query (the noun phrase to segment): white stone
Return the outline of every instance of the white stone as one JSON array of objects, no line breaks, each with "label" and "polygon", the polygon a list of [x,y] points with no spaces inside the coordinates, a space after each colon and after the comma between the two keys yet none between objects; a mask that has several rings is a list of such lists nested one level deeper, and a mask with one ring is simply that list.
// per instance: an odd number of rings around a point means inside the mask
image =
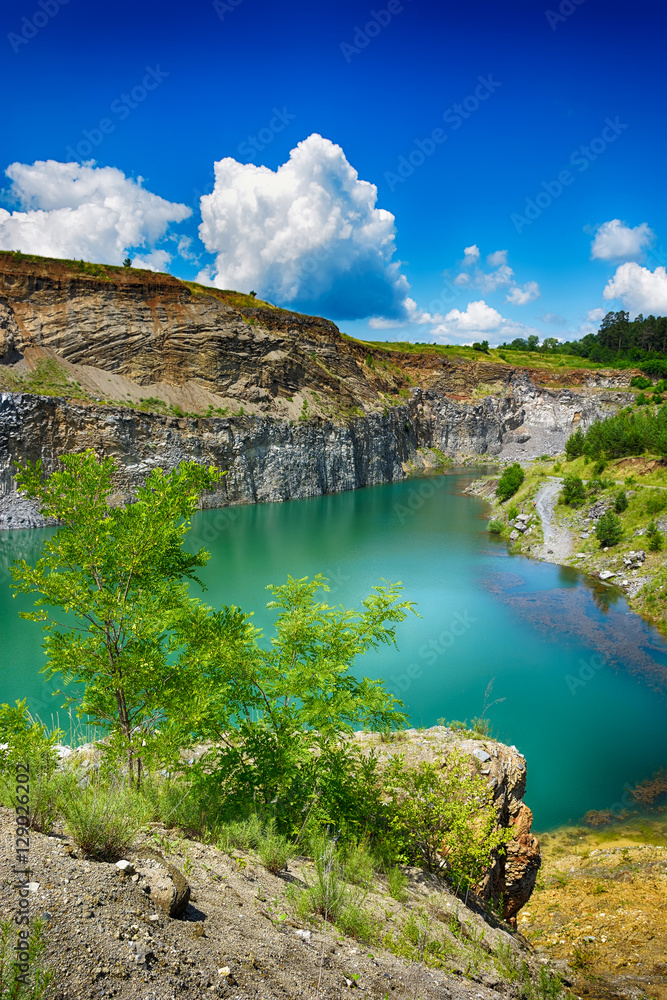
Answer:
[{"label": "white stone", "polygon": [[134,866],[130,861],[123,859],[116,862],[116,867],[120,873],[124,874],[129,876],[135,874],[136,870]]}]

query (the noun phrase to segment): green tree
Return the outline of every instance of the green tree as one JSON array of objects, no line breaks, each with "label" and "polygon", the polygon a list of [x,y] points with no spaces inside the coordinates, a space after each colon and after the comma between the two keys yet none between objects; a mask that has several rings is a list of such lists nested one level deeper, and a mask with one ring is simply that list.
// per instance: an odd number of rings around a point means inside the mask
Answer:
[{"label": "green tree", "polygon": [[618,517],[613,513],[608,511],[599,518],[596,524],[595,533],[601,547],[610,547],[616,545],[621,540],[623,532],[621,523]]},{"label": "green tree", "polygon": [[647,529],[647,544],[649,551],[661,551],[663,546],[663,537],[661,532],[654,521],[651,521]]},{"label": "green tree", "polygon": [[628,507],[628,500],[626,492],[623,490],[619,490],[616,494],[614,504],[614,509],[617,514],[623,513]]},{"label": "green tree", "polygon": [[317,591],[329,589],[323,577],[289,579],[285,585],[268,587],[274,597],[267,606],[278,612],[273,635],[268,646],[261,631],[252,626],[248,616],[235,608],[223,608],[219,613],[200,605],[191,619],[184,621],[182,667],[191,695],[186,714],[195,739],[214,742],[216,748],[203,760],[199,775],[213,796],[222,782],[231,801],[272,807],[282,828],[287,830],[317,798],[327,818],[338,820],[352,797],[363,821],[373,775],[359,755],[340,740],[357,729],[386,730],[406,723],[401,703],[384,690],[381,682],[352,674],[357,657],[383,644],[395,644],[395,628],[413,608],[412,602],[400,601],[401,584],[376,587],[362,603],[362,611],[332,606],[317,599]]},{"label": "green tree", "polygon": [[127,269],[131,268],[132,264],[132,260],[128,255],[123,261],[123,267]]},{"label": "green tree", "polygon": [[524,471],[518,463],[513,463],[504,470],[500,478],[496,491],[496,495],[503,501],[507,500],[516,493],[524,481],[525,475]]},{"label": "green tree", "polygon": [[76,693],[68,700],[76,704],[78,713],[111,730],[117,748],[123,751],[132,780],[139,746],[142,757],[149,754],[168,707],[180,696],[182,675],[173,659],[178,648],[177,627],[194,611],[187,584],[210,557],[203,549],[194,554],[183,551],[183,539],[202,490],[215,488],[223,473],[187,462],[169,474],[154,470],[128,506],[113,503],[115,463],[111,457],[99,461],[91,451],[61,458],[61,469],[45,479],[40,461],[18,469],[17,485],[26,495],[38,501],[42,515],[58,520],[60,527],[44,544],[43,554],[33,568],[23,559],[11,567],[16,593],[37,594],[37,610],[20,616],[43,624],[48,661],[44,670],[49,677],[60,674],[66,684],[77,683]]},{"label": "green tree", "polygon": [[565,448],[567,461],[571,461],[584,454],[585,446],[585,437],[580,427],[567,439]]},{"label": "green tree", "polygon": [[579,506],[586,499],[586,490],[581,478],[573,475],[568,475],[564,477],[562,490],[560,496],[561,502],[571,506]]}]

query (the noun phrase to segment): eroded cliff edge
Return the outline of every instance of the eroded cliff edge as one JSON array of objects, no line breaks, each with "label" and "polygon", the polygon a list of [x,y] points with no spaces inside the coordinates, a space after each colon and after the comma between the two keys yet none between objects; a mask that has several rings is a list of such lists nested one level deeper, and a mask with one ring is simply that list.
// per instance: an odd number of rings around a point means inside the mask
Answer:
[{"label": "eroded cliff edge", "polygon": [[30,527],[41,523],[36,511],[15,492],[13,476],[17,463],[39,458],[49,473],[62,453],[89,447],[117,458],[119,494],[128,495],[151,467],[172,468],[186,458],[227,469],[220,491],[205,498],[208,506],[301,498],[402,479],[411,466],[433,467],[446,458],[482,455],[521,458],[560,451],[574,426],[584,426],[623,403],[628,373],[526,371],[506,364],[462,361],[433,354],[389,350],[349,339],[330,321],[282,310],[240,294],[187,284],[167,275],[0,253],[0,528]]}]

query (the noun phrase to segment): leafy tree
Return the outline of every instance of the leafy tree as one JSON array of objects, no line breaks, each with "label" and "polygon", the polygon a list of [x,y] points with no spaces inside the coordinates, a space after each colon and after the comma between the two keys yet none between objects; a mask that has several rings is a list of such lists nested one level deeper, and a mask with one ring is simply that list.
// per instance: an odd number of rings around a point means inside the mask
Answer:
[{"label": "leafy tree", "polygon": [[69,700],[94,723],[111,729],[117,749],[123,752],[132,778],[139,746],[144,757],[158,736],[154,731],[181,692],[181,675],[172,658],[178,647],[176,628],[192,613],[193,603],[188,594],[188,581],[198,580],[194,572],[208,562],[208,552],[187,553],[181,545],[202,490],[215,488],[223,473],[187,462],[169,474],[154,470],[128,506],[113,505],[115,463],[111,457],[99,461],[91,451],[62,457],[60,470],[45,479],[40,461],[18,469],[17,487],[39,503],[43,516],[57,519],[61,526],[44,544],[43,555],[33,568],[23,559],[11,567],[16,593],[37,594],[37,610],[20,616],[43,624],[48,661],[44,670],[49,677],[61,673],[65,683],[76,682],[78,691]]},{"label": "leafy tree", "polygon": [[615,546],[621,540],[623,532],[621,523],[619,519],[616,515],[609,511],[602,515],[598,520],[596,524],[595,533],[601,547],[608,547]]},{"label": "leafy tree", "polygon": [[472,345],[473,350],[484,353],[489,354],[489,343],[486,339],[480,343],[476,342],[475,341]]},{"label": "leafy tree", "polygon": [[127,269],[131,268],[132,264],[132,260],[128,255],[123,261],[123,267]]},{"label": "leafy tree", "polygon": [[282,828],[288,830],[316,802],[315,813],[324,821],[353,815],[349,805],[353,799],[360,821],[367,815],[374,769],[341,739],[360,727],[383,731],[405,723],[401,703],[385,691],[381,682],[357,677],[351,672],[358,656],[382,644],[395,644],[395,628],[413,608],[412,602],[399,601],[400,585],[377,586],[363,602],[361,611],[332,606],[316,599],[318,590],[329,591],[322,575],[310,580],[289,578],[285,585],[268,587],[274,598],[267,606],[278,612],[274,633],[267,648],[262,632],[250,625],[249,616],[232,607],[215,612],[200,605],[191,620],[184,621],[182,667],[191,694],[190,707],[184,710],[196,739],[216,743],[216,748],[203,760],[198,779],[214,795],[223,782],[228,803],[254,803],[273,809]]},{"label": "leafy tree", "polygon": [[623,489],[617,492],[615,497],[614,506],[615,512],[618,514],[623,513],[628,507],[628,500],[626,492]]},{"label": "leafy tree", "polygon": [[513,463],[504,470],[501,476],[496,490],[496,494],[502,501],[506,501],[516,493],[524,481],[525,475],[524,471],[518,463]]},{"label": "leafy tree", "polygon": [[572,506],[578,506],[582,504],[586,497],[586,490],[581,478],[574,475],[568,475],[564,477],[563,486],[560,497],[562,503]]},{"label": "leafy tree", "polygon": [[528,336],[526,343],[527,343],[527,349],[530,351],[537,351],[539,344],[539,335],[532,334]]}]

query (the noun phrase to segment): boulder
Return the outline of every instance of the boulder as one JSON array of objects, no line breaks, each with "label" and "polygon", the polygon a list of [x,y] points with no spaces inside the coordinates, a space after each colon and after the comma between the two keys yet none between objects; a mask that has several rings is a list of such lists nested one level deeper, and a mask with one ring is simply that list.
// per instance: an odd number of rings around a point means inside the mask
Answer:
[{"label": "boulder", "polygon": [[167,862],[159,852],[151,848],[143,847],[137,853],[137,864],[141,877],[139,886],[149,897],[154,905],[171,917],[181,917],[189,902],[191,891],[187,881],[179,869]]}]

